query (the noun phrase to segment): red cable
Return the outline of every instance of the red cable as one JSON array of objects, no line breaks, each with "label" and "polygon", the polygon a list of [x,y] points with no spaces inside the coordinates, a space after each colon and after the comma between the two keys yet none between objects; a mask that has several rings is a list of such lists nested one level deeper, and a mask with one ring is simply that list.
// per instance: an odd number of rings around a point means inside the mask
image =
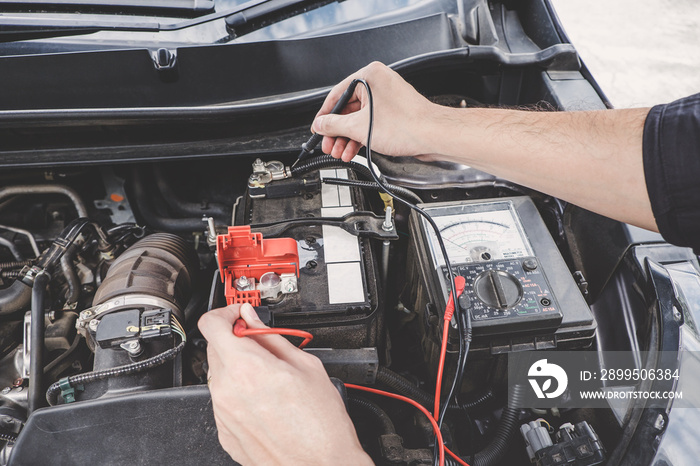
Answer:
[{"label": "red cable", "polygon": [[443,328],[442,341],[436,383],[436,390],[434,400],[434,408],[433,415],[435,420],[438,420],[440,409],[440,399],[444,365],[446,354],[448,336],[449,326],[449,321],[445,320],[443,324]]},{"label": "red cable", "polygon": [[[388,392],[358,385],[345,383],[346,387],[376,394],[400,400],[412,405],[424,413],[431,423],[437,440],[441,446],[439,450],[439,465],[444,466],[444,456],[446,452],[461,465],[470,466],[446,447],[443,442],[442,434],[437,423],[439,404],[439,398],[446,348],[448,326],[454,312],[454,301],[450,293],[445,315],[445,322],[443,334],[443,341],[438,372],[435,412],[434,418],[430,412],[417,402],[409,398]],[[250,329],[243,319],[238,319],[233,326],[233,332],[237,337],[273,334],[293,336],[305,338],[298,347],[302,349],[313,339],[313,335],[308,332],[296,329],[274,328]],[[462,294],[465,284],[465,279],[459,276],[454,279],[458,294]]]},{"label": "red cable", "polygon": [[437,440],[441,446],[439,449],[439,465],[444,466],[444,455],[445,451],[441,432],[435,420],[431,415],[430,412],[417,402],[409,398],[392,393],[357,385],[353,384],[345,383],[345,387],[365,391],[385,396],[407,402],[415,407],[428,417],[433,427]]},{"label": "red cable", "polygon": [[469,464],[467,463],[457,455],[451,451],[445,446],[444,447],[445,451],[456,461],[460,464],[464,466],[469,466]]},{"label": "red cable", "polygon": [[296,329],[276,328],[270,328],[252,329],[248,328],[246,323],[243,319],[238,319],[233,326],[233,333],[238,337],[257,335],[262,335],[275,334],[299,337],[304,339],[298,346],[298,348],[302,349],[313,339],[313,335],[308,332]]},{"label": "red cable", "polygon": [[[443,330],[436,385],[436,389],[434,401],[434,410],[433,415],[435,420],[438,421],[440,410],[440,401],[443,373],[447,347],[448,333],[451,319],[454,313],[455,307],[454,300],[451,292],[445,309],[443,326]],[[463,293],[466,282],[464,277],[460,276],[456,276],[454,280],[457,294],[457,299]]]}]

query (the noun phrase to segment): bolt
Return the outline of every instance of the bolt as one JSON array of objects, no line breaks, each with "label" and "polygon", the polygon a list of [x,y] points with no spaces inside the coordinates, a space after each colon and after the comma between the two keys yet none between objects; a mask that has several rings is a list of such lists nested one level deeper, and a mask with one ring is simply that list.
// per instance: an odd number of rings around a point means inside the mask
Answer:
[{"label": "bolt", "polygon": [[307,236],[305,240],[307,243],[308,244],[314,244],[316,242],[316,238],[312,236]]},{"label": "bolt", "polygon": [[235,288],[239,291],[244,291],[253,290],[254,288],[254,281],[249,279],[245,276],[240,277],[234,281]]},{"label": "bolt", "polygon": [[317,262],[315,260],[311,260],[306,263],[306,268],[308,269],[312,269],[318,266]]},{"label": "bolt", "polygon": [[6,387],[2,389],[1,393],[4,395],[6,395],[10,393],[11,389],[11,387]]},{"label": "bolt", "polygon": [[661,429],[662,431],[665,425],[665,420],[662,414],[659,414],[654,424],[654,428],[660,431]]},{"label": "bolt", "polygon": [[138,356],[142,351],[141,345],[140,344],[138,340],[132,340],[121,344],[120,347],[125,350],[132,356]]},{"label": "bolt", "polygon": [[385,219],[382,225],[383,230],[388,232],[393,230],[394,228],[392,218],[392,207],[388,206],[387,206],[385,210]]},{"label": "bolt", "polygon": [[682,315],[678,308],[674,306],[673,309],[673,315],[675,320],[680,321],[682,317]]},{"label": "bolt", "polygon": [[405,307],[403,303],[399,302],[396,307],[396,310],[402,313],[409,315],[411,314],[411,310]]},{"label": "bolt", "polygon": [[22,386],[24,383],[24,379],[22,378],[18,378],[14,380],[13,385],[15,387]]},{"label": "bolt", "polygon": [[88,326],[91,331],[96,332],[97,329],[99,324],[99,320],[95,319],[93,319],[89,321]]},{"label": "bolt", "polygon": [[206,220],[208,228],[208,240],[212,242],[216,242],[217,238],[216,230],[215,225],[214,219],[211,217],[207,217]]}]

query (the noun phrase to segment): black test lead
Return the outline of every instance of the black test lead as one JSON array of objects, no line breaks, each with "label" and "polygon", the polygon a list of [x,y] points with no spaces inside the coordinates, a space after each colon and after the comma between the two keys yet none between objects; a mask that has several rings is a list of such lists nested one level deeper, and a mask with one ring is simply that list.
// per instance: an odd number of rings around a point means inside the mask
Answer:
[{"label": "black test lead", "polygon": [[[300,162],[308,158],[313,154],[314,150],[323,139],[322,135],[315,133],[302,145],[302,149],[298,157],[291,167],[292,169]],[[348,103],[353,94],[356,87],[359,81],[355,78],[350,84],[346,90],[343,93],[330,113],[333,114],[340,114],[343,109]]]}]

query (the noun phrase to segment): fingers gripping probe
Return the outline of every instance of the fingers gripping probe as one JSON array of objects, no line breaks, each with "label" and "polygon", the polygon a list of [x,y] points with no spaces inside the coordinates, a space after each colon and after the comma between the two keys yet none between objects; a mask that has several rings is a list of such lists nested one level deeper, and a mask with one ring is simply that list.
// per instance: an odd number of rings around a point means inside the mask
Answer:
[{"label": "fingers gripping probe", "polygon": [[[323,135],[315,133],[302,145],[302,149],[296,161],[290,166],[293,168],[300,162],[311,157],[315,149],[323,138]],[[340,114],[351,98],[359,81],[354,79],[343,93],[331,111],[330,114]]]}]

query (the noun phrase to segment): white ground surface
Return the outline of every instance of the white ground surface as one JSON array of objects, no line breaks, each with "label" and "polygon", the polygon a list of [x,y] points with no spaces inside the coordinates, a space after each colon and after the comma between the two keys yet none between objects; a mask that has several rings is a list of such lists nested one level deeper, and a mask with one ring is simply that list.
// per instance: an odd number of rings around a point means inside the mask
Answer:
[{"label": "white ground surface", "polygon": [[552,0],[561,21],[570,39],[611,103],[617,108],[650,106],[700,92],[700,0]]}]

